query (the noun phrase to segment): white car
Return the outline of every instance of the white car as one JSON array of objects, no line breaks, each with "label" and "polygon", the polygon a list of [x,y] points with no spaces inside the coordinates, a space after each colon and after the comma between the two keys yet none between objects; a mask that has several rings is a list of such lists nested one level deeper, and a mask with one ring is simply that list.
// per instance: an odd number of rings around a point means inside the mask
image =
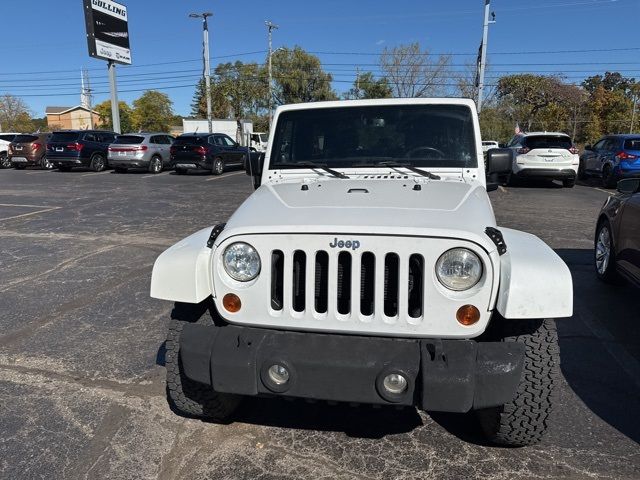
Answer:
[{"label": "white car", "polygon": [[[473,100],[416,98],[308,103],[278,107],[265,156],[253,156],[246,170],[256,177],[257,189],[225,223],[198,231],[160,254],[153,267],[150,296],[175,302],[166,343],[167,394],[176,411],[224,422],[243,396],[280,396],[343,402],[417,407],[425,410],[455,412],[476,411],[487,437],[500,445],[525,445],[538,441],[548,426],[559,363],[555,318],[572,316],[572,279],[566,264],[537,236],[497,226],[486,189],[498,186],[486,183],[478,117]],[[492,150],[486,155],[490,174],[510,172],[510,151]]]},{"label": "white car", "polygon": [[482,149],[483,153],[486,153],[489,149],[499,148],[499,143],[496,141],[482,141]]},{"label": "white car", "polygon": [[256,151],[261,152],[265,152],[268,144],[268,134],[261,132],[254,132],[250,134],[250,147],[253,147]]},{"label": "white car", "polygon": [[532,132],[516,134],[507,145],[513,152],[513,162],[511,178],[526,179],[539,178],[557,180],[561,180],[564,187],[572,188],[575,184],[580,161],[578,149],[574,146],[570,136],[560,132]]},{"label": "white car", "polygon": [[9,168],[12,166],[8,156],[8,147],[18,133],[9,132],[0,133],[0,168]]}]

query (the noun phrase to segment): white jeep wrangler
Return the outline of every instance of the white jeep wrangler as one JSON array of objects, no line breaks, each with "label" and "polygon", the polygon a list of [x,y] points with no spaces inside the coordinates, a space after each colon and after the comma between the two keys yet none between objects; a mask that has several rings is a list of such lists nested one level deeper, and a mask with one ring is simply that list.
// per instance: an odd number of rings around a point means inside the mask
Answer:
[{"label": "white jeep wrangler", "polygon": [[[221,421],[230,416],[242,396],[283,396],[354,403],[415,406],[428,411],[466,412],[475,409],[488,439],[503,445],[525,445],[538,441],[548,426],[559,363],[555,318],[572,316],[572,280],[566,264],[545,244],[533,235],[497,226],[486,190],[498,184],[486,181],[478,119],[473,101],[460,99],[397,99],[329,102],[282,106],[276,111],[267,153],[246,163],[257,189],[224,224],[204,229],[177,243],[159,256],[152,271],[151,296],[176,302],[166,344],[167,390],[172,406],[183,413]],[[511,170],[511,151],[490,150],[486,167],[494,177]]]}]

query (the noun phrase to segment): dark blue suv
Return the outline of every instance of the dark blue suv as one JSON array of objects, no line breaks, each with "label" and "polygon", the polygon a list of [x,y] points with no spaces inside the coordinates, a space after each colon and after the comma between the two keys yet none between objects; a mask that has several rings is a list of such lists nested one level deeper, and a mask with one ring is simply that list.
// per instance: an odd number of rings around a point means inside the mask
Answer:
[{"label": "dark blue suv", "polygon": [[619,179],[631,177],[640,177],[640,134],[619,134],[605,136],[593,145],[587,145],[584,152],[580,158],[578,177],[584,179],[588,176],[594,176],[601,177],[605,188],[614,188]]},{"label": "dark blue suv", "polygon": [[97,172],[104,170],[107,166],[108,146],[114,142],[117,135],[113,132],[98,130],[66,130],[53,132],[47,144],[47,159],[61,171],[69,171],[74,167],[85,167]]}]

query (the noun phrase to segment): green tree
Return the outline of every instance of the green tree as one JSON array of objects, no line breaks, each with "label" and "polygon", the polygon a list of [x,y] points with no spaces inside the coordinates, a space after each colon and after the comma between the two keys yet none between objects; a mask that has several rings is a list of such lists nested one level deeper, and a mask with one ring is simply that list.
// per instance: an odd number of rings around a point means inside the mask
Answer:
[{"label": "green tree", "polygon": [[[95,106],[94,109],[98,114],[100,118],[100,128],[108,130],[112,130],[113,128],[111,104],[111,100],[107,100]],[[121,132],[125,133],[133,131],[132,114],[132,108],[124,101],[118,101]]]},{"label": "green tree", "polygon": [[152,90],[147,90],[140,97],[133,102],[133,111],[131,116],[134,129],[139,129],[145,131],[168,131],[173,117],[172,107],[173,103],[167,95],[158,91]]},{"label": "green tree", "polygon": [[21,98],[8,94],[0,96],[0,131],[29,132],[34,131],[34,125],[32,121],[31,114],[25,102]]},{"label": "green tree", "polygon": [[306,52],[300,46],[296,46],[292,49],[284,48],[276,51],[272,56],[273,77],[275,85],[273,97],[275,104],[298,103],[338,99],[331,86],[332,78],[331,74],[324,72],[319,58]]},{"label": "green tree", "polygon": [[586,141],[595,140],[604,134],[628,132],[631,127],[633,112],[633,106],[636,96],[636,91],[638,84],[634,79],[626,78],[618,72],[607,72],[602,76],[598,75],[586,78],[582,85],[588,94],[587,107],[587,114],[584,135]]},{"label": "green tree", "polygon": [[377,79],[376,79],[372,72],[365,72],[358,75],[351,89],[344,95],[346,99],[365,99],[388,98],[392,97],[392,90],[385,76]]}]

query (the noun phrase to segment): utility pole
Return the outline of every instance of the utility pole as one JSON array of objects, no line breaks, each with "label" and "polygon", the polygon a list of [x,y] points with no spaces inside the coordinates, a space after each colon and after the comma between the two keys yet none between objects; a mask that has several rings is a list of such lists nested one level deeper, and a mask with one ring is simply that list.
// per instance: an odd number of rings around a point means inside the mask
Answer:
[{"label": "utility pole", "polygon": [[90,130],[94,128],[93,116],[92,107],[92,90],[90,86],[90,81],[88,71],[86,68],[83,68],[81,78],[81,105],[89,110],[89,120]]},{"label": "utility pole", "polygon": [[268,30],[268,101],[269,123],[269,128],[271,125],[273,116],[272,101],[273,103],[272,82],[272,56],[273,52],[272,47],[272,31],[279,28],[279,26],[272,23],[271,21],[267,20],[265,24]]},{"label": "utility pole", "polygon": [[488,29],[490,24],[495,23],[495,13],[491,13],[492,18],[490,21],[490,0],[485,0],[484,14],[483,31],[482,43],[480,45],[478,73],[477,108],[477,113],[481,112],[483,97],[484,82],[486,62],[486,57],[488,37]]},{"label": "utility pole", "polygon": [[116,65],[114,61],[110,60],[108,62],[109,81],[110,85],[111,101],[113,132],[120,134],[121,132],[120,123],[119,108],[117,92],[116,75]]},{"label": "utility pole", "polygon": [[632,134],[633,132],[635,120],[637,104],[638,100],[638,93],[640,93],[640,89],[637,89],[637,93],[635,90],[633,93],[633,106],[629,134]]},{"label": "utility pole", "polygon": [[205,88],[207,115],[208,133],[212,133],[212,114],[211,97],[210,74],[209,43],[209,35],[207,18],[214,14],[210,12],[204,12],[200,14],[194,13],[189,14],[189,18],[202,18],[203,24],[203,66],[204,70],[203,74],[205,79]]}]

